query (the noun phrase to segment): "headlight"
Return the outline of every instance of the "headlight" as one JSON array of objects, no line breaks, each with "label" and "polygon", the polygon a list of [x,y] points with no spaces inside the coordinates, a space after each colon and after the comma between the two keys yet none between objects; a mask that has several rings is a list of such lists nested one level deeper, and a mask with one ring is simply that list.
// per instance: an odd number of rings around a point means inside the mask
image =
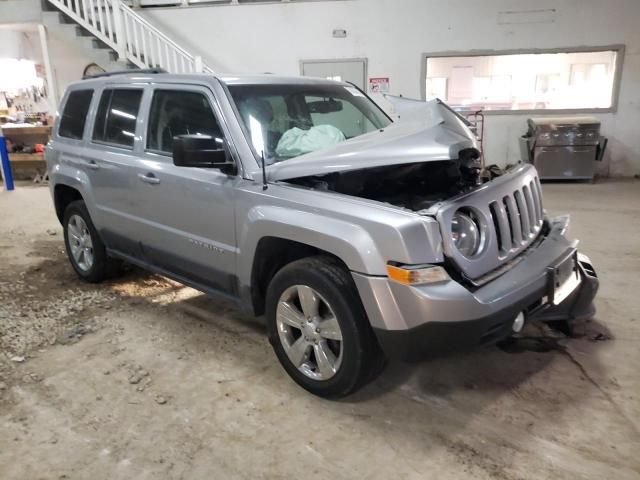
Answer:
[{"label": "headlight", "polygon": [[455,246],[461,254],[468,258],[472,257],[479,252],[481,244],[481,235],[479,225],[472,215],[459,209],[453,216],[451,227],[452,239]]}]

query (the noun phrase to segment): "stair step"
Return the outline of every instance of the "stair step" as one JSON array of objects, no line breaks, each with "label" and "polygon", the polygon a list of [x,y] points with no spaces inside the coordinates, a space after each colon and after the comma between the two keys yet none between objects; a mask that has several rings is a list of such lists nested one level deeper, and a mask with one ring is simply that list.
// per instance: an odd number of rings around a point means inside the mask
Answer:
[{"label": "stair step", "polygon": [[59,11],[57,8],[46,0],[41,0],[41,7],[43,11]]},{"label": "stair step", "polygon": [[101,50],[105,50],[114,51],[111,47],[101,40],[94,37],[92,40],[92,44],[94,49]]},{"label": "stair step", "polygon": [[76,35],[80,37],[93,37],[93,35],[89,30],[84,27],[80,25],[76,25]]}]

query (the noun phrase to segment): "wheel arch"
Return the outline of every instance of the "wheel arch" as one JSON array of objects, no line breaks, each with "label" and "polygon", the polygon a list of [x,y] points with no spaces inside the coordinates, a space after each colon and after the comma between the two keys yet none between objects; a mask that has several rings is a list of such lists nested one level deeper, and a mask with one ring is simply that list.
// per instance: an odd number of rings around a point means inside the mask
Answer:
[{"label": "wheel arch", "polygon": [[259,240],[253,259],[251,274],[250,292],[253,311],[256,315],[262,315],[265,311],[266,292],[269,284],[278,271],[287,265],[295,261],[306,257],[323,255],[336,261],[348,271],[346,264],[337,256],[329,252],[310,245],[279,237],[267,236]]},{"label": "wheel arch", "polygon": [[251,211],[239,237],[238,278],[240,294],[243,304],[251,307],[255,315],[261,315],[264,311],[264,296],[269,281],[278,270],[290,262],[307,256],[318,255],[326,255],[336,259],[348,270],[362,273],[377,274],[385,271],[385,263],[379,254],[372,239],[365,230],[354,224],[332,218],[310,213],[274,207],[256,207]]},{"label": "wheel arch", "polygon": [[56,184],[53,189],[54,206],[58,220],[62,223],[63,222],[64,212],[67,206],[74,201],[85,199],[79,189],[65,184]]}]

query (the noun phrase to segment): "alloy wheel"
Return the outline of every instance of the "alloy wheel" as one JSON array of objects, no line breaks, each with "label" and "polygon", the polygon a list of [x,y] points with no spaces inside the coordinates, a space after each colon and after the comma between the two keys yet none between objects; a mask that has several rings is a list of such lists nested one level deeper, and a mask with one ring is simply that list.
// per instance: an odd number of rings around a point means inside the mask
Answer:
[{"label": "alloy wheel", "polygon": [[94,255],[93,244],[90,232],[86,223],[80,215],[73,214],[70,218],[67,225],[67,237],[72,256],[77,266],[84,272],[88,271],[92,268],[94,261]]},{"label": "alloy wheel", "polygon": [[304,285],[295,285],[286,289],[279,298],[276,314],[276,322],[280,341],[289,359],[298,370],[311,379],[323,381],[332,378],[339,370],[343,354],[342,334],[338,320],[328,302],[317,292],[311,287]]}]

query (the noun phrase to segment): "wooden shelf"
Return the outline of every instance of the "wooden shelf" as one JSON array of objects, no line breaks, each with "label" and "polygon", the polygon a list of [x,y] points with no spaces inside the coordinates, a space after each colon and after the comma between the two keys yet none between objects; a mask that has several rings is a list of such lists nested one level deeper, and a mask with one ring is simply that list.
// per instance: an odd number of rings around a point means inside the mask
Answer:
[{"label": "wooden shelf", "polygon": [[2,128],[3,136],[8,137],[12,137],[22,135],[50,135],[52,127],[50,126],[41,126],[37,127],[6,127]]},{"label": "wooden shelf", "polygon": [[9,158],[10,162],[29,162],[40,161],[44,162],[45,161],[43,153],[10,153]]}]

